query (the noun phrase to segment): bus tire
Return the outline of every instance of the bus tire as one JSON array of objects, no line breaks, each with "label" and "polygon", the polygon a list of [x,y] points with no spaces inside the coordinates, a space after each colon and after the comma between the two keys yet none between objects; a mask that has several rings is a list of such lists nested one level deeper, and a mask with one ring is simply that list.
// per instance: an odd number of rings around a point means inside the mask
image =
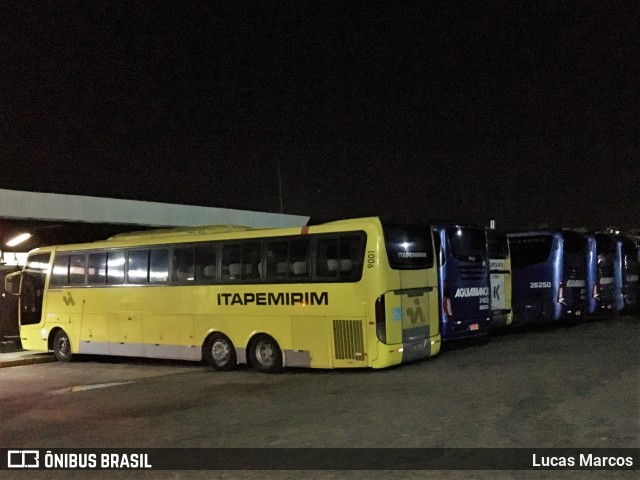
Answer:
[{"label": "bus tire", "polygon": [[67,362],[71,360],[73,356],[71,350],[71,346],[70,341],[68,336],[64,330],[60,329],[56,333],[54,337],[53,344],[53,351],[55,356],[58,361]]},{"label": "bus tire", "polygon": [[249,353],[249,360],[252,367],[262,373],[276,373],[282,370],[283,364],[282,352],[277,342],[271,337],[264,334],[260,334],[255,337],[250,344]]},{"label": "bus tire", "polygon": [[225,335],[221,333],[215,333],[208,338],[204,346],[204,357],[208,364],[216,370],[223,371],[229,371],[235,369],[237,365],[237,360],[235,348],[230,339]]}]

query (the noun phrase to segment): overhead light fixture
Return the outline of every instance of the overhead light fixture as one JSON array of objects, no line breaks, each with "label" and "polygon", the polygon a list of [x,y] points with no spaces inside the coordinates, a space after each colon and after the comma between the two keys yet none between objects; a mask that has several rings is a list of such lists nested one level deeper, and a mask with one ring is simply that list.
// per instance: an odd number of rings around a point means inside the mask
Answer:
[{"label": "overhead light fixture", "polygon": [[30,238],[31,238],[32,234],[30,233],[22,233],[13,238],[6,242],[6,246],[12,247],[16,246]]}]

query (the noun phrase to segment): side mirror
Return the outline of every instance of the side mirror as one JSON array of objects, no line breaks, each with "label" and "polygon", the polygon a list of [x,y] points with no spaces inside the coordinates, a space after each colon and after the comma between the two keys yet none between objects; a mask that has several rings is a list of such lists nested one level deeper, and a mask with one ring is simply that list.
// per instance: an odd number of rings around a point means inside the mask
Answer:
[{"label": "side mirror", "polygon": [[6,275],[4,283],[4,288],[6,292],[12,295],[16,295],[16,296],[20,294],[20,281],[22,273],[23,272],[19,271]]}]

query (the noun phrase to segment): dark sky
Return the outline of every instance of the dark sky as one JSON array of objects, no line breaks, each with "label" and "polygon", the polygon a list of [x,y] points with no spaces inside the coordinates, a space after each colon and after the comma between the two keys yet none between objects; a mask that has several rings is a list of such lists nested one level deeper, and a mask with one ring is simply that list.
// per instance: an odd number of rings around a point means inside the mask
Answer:
[{"label": "dark sky", "polygon": [[284,212],[320,219],[378,214],[428,218],[458,218],[485,223],[493,216],[504,229],[538,225],[640,228],[640,65],[637,6],[615,2],[487,1],[466,2],[350,2],[346,1],[190,2],[18,2],[0,7],[0,162],[0,188],[100,196],[279,212],[277,164],[281,166]]}]

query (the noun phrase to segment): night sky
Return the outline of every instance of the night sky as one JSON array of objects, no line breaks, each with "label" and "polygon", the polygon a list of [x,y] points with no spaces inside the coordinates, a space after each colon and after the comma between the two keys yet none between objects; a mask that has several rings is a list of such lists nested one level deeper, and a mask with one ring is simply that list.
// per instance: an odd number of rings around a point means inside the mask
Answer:
[{"label": "night sky", "polygon": [[391,215],[415,218],[458,218],[486,224],[492,216],[504,230],[546,225],[596,228],[610,226],[640,228],[640,71],[638,6],[613,2],[488,1],[467,2],[361,2],[317,1],[263,2],[84,2],[5,2],[0,9],[0,166],[0,188],[99,196],[276,212],[280,211],[277,171],[280,164],[283,213],[308,215],[317,220],[368,215]]}]

